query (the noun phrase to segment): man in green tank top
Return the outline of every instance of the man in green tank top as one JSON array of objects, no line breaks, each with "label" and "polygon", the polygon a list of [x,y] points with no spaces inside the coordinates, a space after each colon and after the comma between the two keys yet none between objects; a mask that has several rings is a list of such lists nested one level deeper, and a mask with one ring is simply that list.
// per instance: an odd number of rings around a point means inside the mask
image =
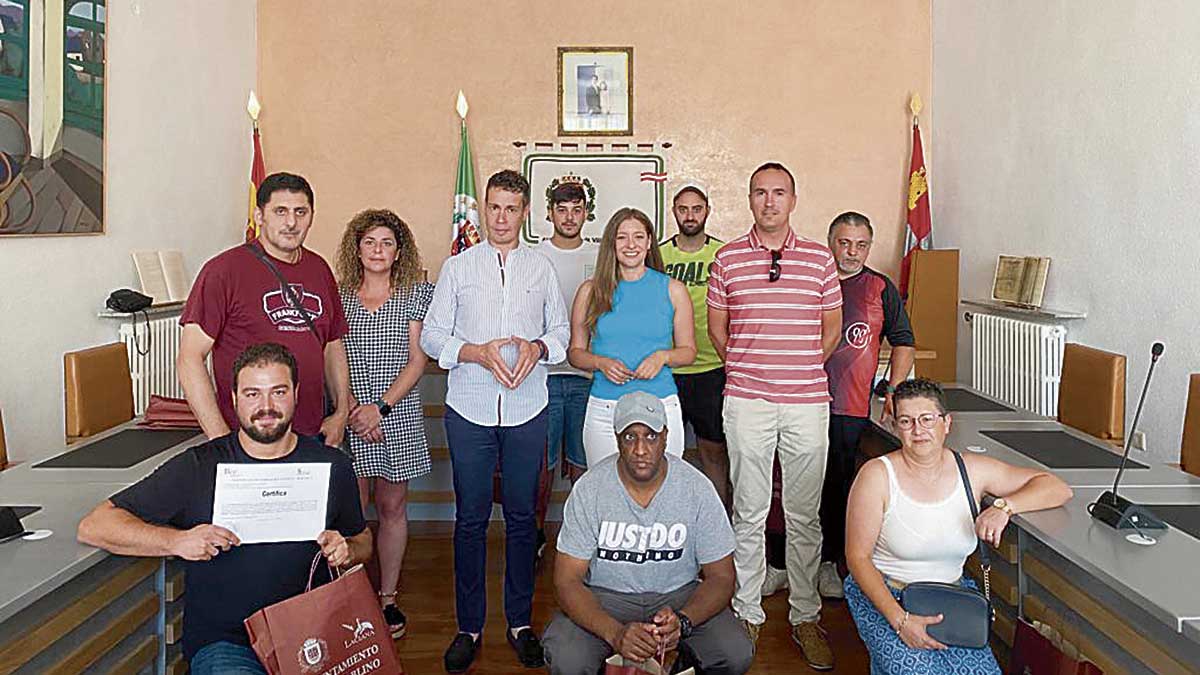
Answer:
[{"label": "man in green tank top", "polygon": [[697,355],[693,363],[673,370],[685,423],[691,423],[697,439],[697,447],[703,472],[711,480],[727,510],[730,504],[729,463],[722,423],[722,405],[725,382],[724,365],[709,337],[706,299],[710,266],[716,253],[725,242],[705,234],[705,227],[710,211],[708,198],[703,189],[694,184],[687,184],[678,190],[674,196],[672,209],[678,228],[678,233],[660,245],[666,273],[686,286],[693,304]]}]

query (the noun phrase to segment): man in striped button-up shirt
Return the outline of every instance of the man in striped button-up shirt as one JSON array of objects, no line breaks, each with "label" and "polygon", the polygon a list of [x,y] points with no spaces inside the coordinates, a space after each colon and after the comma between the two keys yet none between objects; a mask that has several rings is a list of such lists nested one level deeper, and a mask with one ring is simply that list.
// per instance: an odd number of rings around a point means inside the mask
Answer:
[{"label": "man in striped button-up shirt", "polygon": [[754,638],[765,619],[760,594],[765,576],[764,529],[772,494],[772,466],[777,452],[782,470],[791,632],[811,667],[822,671],[833,667],[833,654],[818,622],[821,602],[815,585],[822,543],[819,510],[828,447],[829,393],[823,364],[840,339],[842,298],[835,260],[826,245],[794,235],[789,219],[797,201],[793,175],[781,164],[771,163],[759,167],[751,176],[749,200],[755,223],[748,234],[728,243],[718,251],[710,271],[708,297],[709,334],[719,354],[725,359],[727,380],[723,416],[733,488],[733,526],[737,540],[735,563],[739,586],[732,607]]},{"label": "man in striped button-up shirt", "polygon": [[459,631],[444,656],[448,672],[465,672],[475,658],[486,615],[486,537],[493,499],[493,474],[499,462],[502,475],[502,502],[506,526],[505,613],[509,628],[506,636],[523,666],[542,667],[542,649],[531,623],[536,538],[535,503],[547,436],[547,365],[564,361],[569,337],[568,313],[550,260],[519,242],[519,231],[529,211],[530,189],[525,177],[508,169],[491,176],[486,187],[485,206],[488,240],[445,261],[421,335],[421,348],[449,372],[445,424],[453,468],[456,502],[454,543],[456,604]]}]

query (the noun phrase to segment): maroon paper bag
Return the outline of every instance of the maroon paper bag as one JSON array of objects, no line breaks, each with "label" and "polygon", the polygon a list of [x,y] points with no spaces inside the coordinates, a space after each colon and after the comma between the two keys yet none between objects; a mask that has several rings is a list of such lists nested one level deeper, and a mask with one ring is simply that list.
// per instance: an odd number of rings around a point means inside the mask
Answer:
[{"label": "maroon paper bag", "polygon": [[1036,627],[1024,620],[1017,620],[1013,648],[1010,659],[1009,675],[1103,675],[1103,671],[1093,663],[1075,659],[1063,652],[1051,639],[1039,632]]},{"label": "maroon paper bag", "polygon": [[321,587],[312,590],[312,577],[322,557],[320,553],[313,561],[307,592],[258,611],[244,621],[253,650],[270,675],[326,675],[330,673],[372,673],[382,675],[395,675],[403,672],[395,654],[395,647],[374,591],[362,565],[358,565]]}]

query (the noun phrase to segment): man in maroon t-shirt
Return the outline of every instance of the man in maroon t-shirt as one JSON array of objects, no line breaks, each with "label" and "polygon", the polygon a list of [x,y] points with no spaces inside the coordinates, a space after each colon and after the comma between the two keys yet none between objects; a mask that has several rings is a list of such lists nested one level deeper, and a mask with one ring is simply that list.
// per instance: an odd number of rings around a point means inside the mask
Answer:
[{"label": "man in maroon t-shirt", "polygon": [[873,239],[873,229],[867,217],[854,211],[836,216],[829,227],[828,242],[838,268],[842,294],[842,335],[837,347],[825,364],[832,399],[829,432],[830,441],[821,506],[823,537],[822,561],[818,575],[818,589],[824,597],[842,597],[842,583],[836,566],[844,557],[846,508],[849,490],[855,475],[855,462],[860,436],[869,424],[870,397],[877,369],[882,338],[886,338],[892,348],[889,381],[885,403],[885,414],[891,415],[891,393],[897,384],[905,380],[913,366],[915,355],[914,338],[909,319],[896,287],[888,277],[866,266]]},{"label": "man in maroon t-shirt", "polygon": [[[264,179],[257,192],[254,218],[261,234],[256,241],[224,251],[206,263],[197,277],[181,316],[182,334],[176,368],[187,399],[208,438],[222,437],[238,424],[231,397],[214,393],[232,391],[232,365],[237,355],[251,345],[272,341],[286,346],[295,355],[299,368],[299,400],[292,427],[299,433],[309,435],[324,434],[326,445],[340,445],[350,408],[348,363],[342,339],[348,330],[334,277],[327,263],[318,254],[302,246],[313,220],[313,192],[306,179],[295,174],[275,173]],[[204,363],[211,352],[216,389]],[[284,277],[292,293],[288,294],[267,262]],[[326,390],[335,410],[325,418]],[[295,308],[290,294],[297,300],[312,324]]]}]

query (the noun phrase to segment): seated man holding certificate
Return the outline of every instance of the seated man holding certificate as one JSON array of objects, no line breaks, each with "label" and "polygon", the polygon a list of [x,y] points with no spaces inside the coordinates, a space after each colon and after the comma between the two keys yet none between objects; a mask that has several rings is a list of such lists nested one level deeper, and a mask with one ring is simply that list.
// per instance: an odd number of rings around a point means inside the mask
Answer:
[{"label": "seated man holding certificate", "polygon": [[679,646],[682,658],[705,675],[740,675],[750,669],[755,648],[729,608],[736,582],[733,562],[734,536],[722,503],[709,478],[680,458],[666,454],[668,429],[667,414],[662,400],[647,392],[630,392],[619,398],[612,415],[619,452],[590,467],[575,485],[565,505],[561,530],[558,536],[554,580],[561,612],[550,622],[543,639],[546,661],[552,674],[592,675],[603,670],[605,660],[616,652],[627,660],[647,661]]},{"label": "seated man holding certificate", "polygon": [[[308,581],[310,565],[319,550],[331,565],[344,566],[369,560],[373,540],[364,520],[350,457],[309,437],[297,435],[290,428],[297,401],[297,365],[292,353],[278,344],[260,344],[248,348],[234,361],[232,394],[240,430],[179,453],[152,474],[97,506],[79,525],[78,540],[123,556],[176,556],[187,561],[183,649],[193,675],[216,673],[265,673],[249,644],[243,620],[260,609],[302,593]],[[325,565],[320,565],[314,584],[329,581]]]}]

